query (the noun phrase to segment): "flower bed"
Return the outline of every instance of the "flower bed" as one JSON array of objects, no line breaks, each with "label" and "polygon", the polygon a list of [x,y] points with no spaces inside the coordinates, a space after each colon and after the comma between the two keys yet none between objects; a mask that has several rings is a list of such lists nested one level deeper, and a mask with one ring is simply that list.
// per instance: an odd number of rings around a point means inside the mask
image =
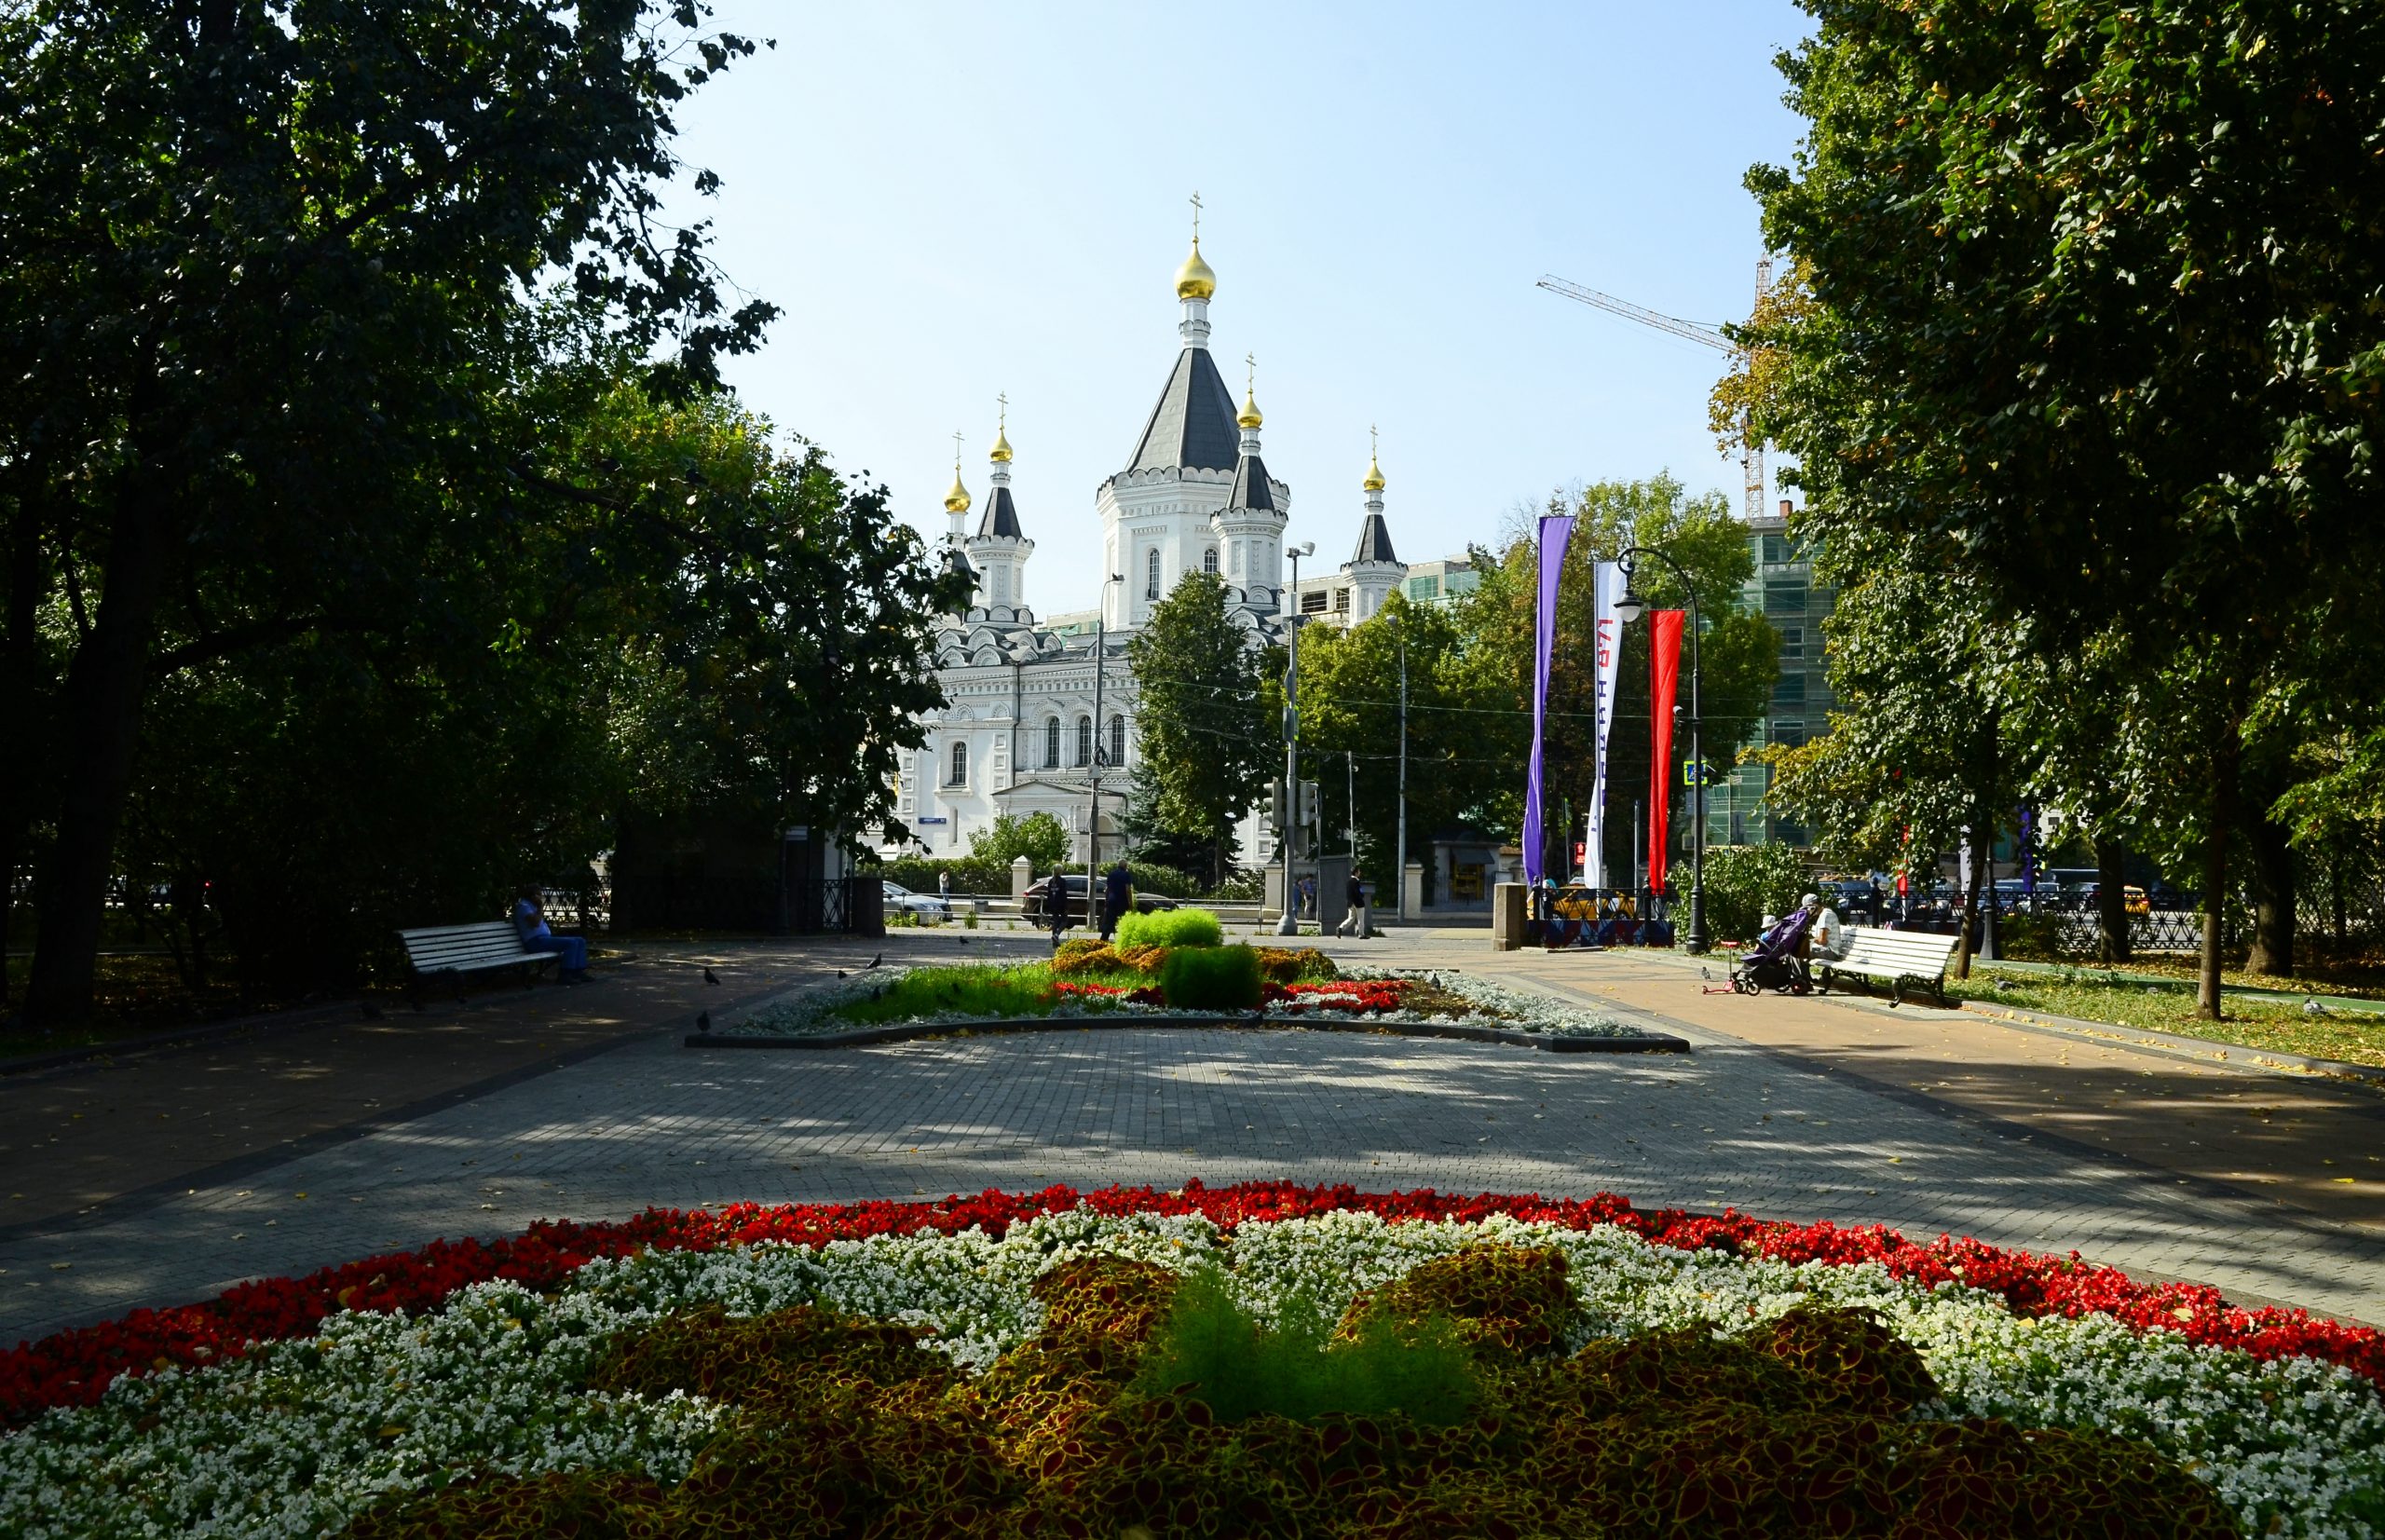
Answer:
[{"label": "flower bed", "polygon": [[[724,1029],[725,1036],[832,1036],[879,1025],[959,1026],[1001,1017],[1172,1014],[1176,1010],[1155,980],[1132,972],[1106,978],[1053,977],[1039,964],[1001,970],[981,967],[889,969],[820,986]],[[1432,1025],[1481,1026],[1552,1037],[1641,1037],[1641,1029],[1456,971],[1443,970],[1395,974],[1356,974],[1332,980],[1262,983],[1263,1010],[1270,1017]],[[899,998],[910,1002],[898,1017],[879,1007]],[[1002,974],[1007,988],[987,988],[985,975]]]},{"label": "flower bed", "polygon": [[1304,1296],[1339,1310],[1424,1263],[1485,1242],[1560,1251],[1582,1312],[1567,1343],[1690,1328],[1735,1338],[1764,1331],[1801,1303],[1872,1312],[1918,1354],[1942,1397],[1916,1415],[2120,1434],[2195,1471],[2251,1533],[2373,1534],[2385,1516],[2385,1347],[2377,1332],[2282,1310],[2236,1310],[2205,1288],[2139,1285],[2110,1270],[1951,1239],[1918,1245],[1892,1233],[1638,1209],[1612,1195],[1583,1202],[1356,1192],[1266,1183],[1215,1190],[995,1192],[933,1203],[654,1211],[615,1225],[543,1224],[511,1241],[453,1243],[229,1291],[217,1301],[60,1335],[0,1357],[0,1403],[18,1430],[0,1443],[0,1513],[26,1517],[29,1536],[178,1532],[293,1536],[333,1532],[385,1495],[443,1483],[455,1472],[617,1472],[669,1487],[684,1479],[726,1416],[721,1403],[677,1389],[587,1389],[589,1372],[623,1333],[712,1302],[739,1316],[807,1304],[935,1329],[927,1344],[974,1373],[1035,1336],[1043,1317],[1034,1281],[1054,1266],[1094,1253],[1179,1267],[1214,1261],[1261,1318]]}]

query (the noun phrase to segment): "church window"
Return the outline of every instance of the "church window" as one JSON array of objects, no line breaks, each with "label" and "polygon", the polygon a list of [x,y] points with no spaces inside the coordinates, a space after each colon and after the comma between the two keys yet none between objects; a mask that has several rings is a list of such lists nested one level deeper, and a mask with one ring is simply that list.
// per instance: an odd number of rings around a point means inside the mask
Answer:
[{"label": "church window", "polygon": [[1048,717],[1045,726],[1043,764],[1046,769],[1061,769],[1062,739],[1062,724],[1057,715]]},{"label": "church window", "polygon": [[1076,764],[1080,767],[1089,767],[1093,758],[1094,738],[1094,723],[1090,715],[1078,717],[1077,727]]},{"label": "church window", "polygon": [[1205,574],[1210,577],[1218,577],[1220,568],[1217,550],[1211,549],[1205,552],[1203,560]]},{"label": "church window", "polygon": [[1324,590],[1313,590],[1300,594],[1299,611],[1303,614],[1321,614],[1328,608],[1329,597]]},{"label": "church window", "polygon": [[1346,587],[1335,589],[1333,598],[1333,608],[1338,612],[1346,612],[1350,607],[1351,588]]},{"label": "church window", "polygon": [[946,784],[951,787],[966,786],[967,781],[967,746],[965,741],[956,741],[950,744],[949,764]]},{"label": "church window", "polygon": [[1122,714],[1113,714],[1109,720],[1109,736],[1108,763],[1113,767],[1123,766],[1125,761],[1125,722]]},{"label": "church window", "polygon": [[1159,552],[1154,548],[1147,553],[1147,576],[1146,599],[1155,600],[1161,597],[1161,560]]}]

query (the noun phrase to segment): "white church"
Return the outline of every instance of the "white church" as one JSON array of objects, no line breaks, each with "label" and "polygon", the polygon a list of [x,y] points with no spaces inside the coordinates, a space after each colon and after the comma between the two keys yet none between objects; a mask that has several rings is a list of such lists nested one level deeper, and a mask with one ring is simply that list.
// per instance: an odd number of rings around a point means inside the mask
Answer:
[{"label": "white church", "polygon": [[[939,856],[966,853],[970,836],[1002,814],[1052,813],[1072,835],[1078,863],[1097,827],[1101,858],[1117,854],[1124,797],[1138,748],[1136,692],[1124,644],[1179,579],[1197,570],[1222,579],[1230,608],[1256,646],[1282,639],[1294,608],[1321,609],[1322,593],[1291,594],[1284,579],[1291,489],[1270,474],[1261,454],[1261,416],[1250,388],[1238,410],[1209,350],[1216,274],[1199,252],[1198,235],[1175,280],[1181,351],[1124,467],[1094,490],[1108,575],[1096,607],[1040,619],[1028,601],[1026,566],[1036,547],[1011,490],[1012,450],[1003,423],[990,452],[990,485],[973,533],[966,518],[975,505],[957,469],[945,506],[951,522],[943,560],[974,579],[969,607],[940,620],[935,668],[947,705],[929,717],[927,741],[905,768],[897,787],[899,816],[914,836],[904,850]],[[1407,577],[1383,522],[1384,476],[1372,459],[1362,484],[1364,513],[1352,559],[1342,564],[1330,623],[1352,624],[1370,617]],[[1246,826],[1246,861],[1266,853],[1248,847],[1257,829]]]}]

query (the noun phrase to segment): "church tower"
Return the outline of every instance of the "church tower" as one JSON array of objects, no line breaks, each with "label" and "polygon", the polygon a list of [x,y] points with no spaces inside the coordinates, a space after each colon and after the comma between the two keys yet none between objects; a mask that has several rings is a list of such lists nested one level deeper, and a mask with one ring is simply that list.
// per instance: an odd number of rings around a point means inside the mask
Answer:
[{"label": "church tower", "polygon": [[1362,622],[1378,613],[1387,596],[1406,579],[1407,569],[1396,555],[1383,515],[1385,480],[1379,465],[1379,454],[1370,452],[1370,469],[1362,483],[1367,511],[1353,559],[1341,566],[1352,582],[1352,624]]},{"label": "church tower", "polygon": [[1261,456],[1260,430],[1264,420],[1255,401],[1255,365],[1236,423],[1241,431],[1237,466],[1225,506],[1210,519],[1219,563],[1218,571],[1245,608],[1268,617],[1279,610],[1282,598],[1281,560],[1284,529],[1288,522],[1288,497],[1278,496],[1285,489],[1271,478]]},{"label": "church tower", "polygon": [[[956,456],[954,480],[945,500],[945,507],[950,522],[941,563],[947,572],[974,579],[974,573],[963,552],[963,535],[966,515],[972,506],[973,500],[961,479],[959,454],[960,434],[955,433]],[[964,616],[970,601],[965,596],[955,615]]]},{"label": "church tower", "polygon": [[1010,487],[1013,451],[1006,436],[1006,399],[997,437],[990,454],[990,490],[975,534],[965,541],[967,553],[978,576],[977,604],[994,622],[1032,621],[1023,596],[1023,567],[1035,544],[1024,537]]},{"label": "church tower", "polygon": [[[1185,574],[1213,571],[1235,587],[1250,586],[1227,571],[1222,531],[1214,518],[1229,506],[1244,456],[1240,415],[1210,353],[1208,308],[1218,279],[1198,247],[1198,197],[1192,250],[1175,278],[1175,293],[1180,306],[1179,356],[1124,469],[1105,480],[1097,491],[1097,508],[1102,522],[1106,571],[1124,575],[1124,582],[1104,586],[1103,615],[1111,629],[1137,628]],[[1266,483],[1278,534],[1267,536],[1251,523],[1245,565],[1253,572],[1272,573],[1289,491],[1281,483]]]}]

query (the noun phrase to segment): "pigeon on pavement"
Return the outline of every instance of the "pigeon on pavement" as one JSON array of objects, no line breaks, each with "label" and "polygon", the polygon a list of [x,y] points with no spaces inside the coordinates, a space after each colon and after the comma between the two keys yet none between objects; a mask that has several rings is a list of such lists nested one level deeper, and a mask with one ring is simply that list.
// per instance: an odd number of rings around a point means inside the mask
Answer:
[{"label": "pigeon on pavement", "polygon": [[842,980],[848,976],[845,971],[840,970],[836,973],[837,979]]},{"label": "pigeon on pavement", "polygon": [[702,970],[704,983],[708,986],[716,986],[721,982],[710,965],[705,965]]},{"label": "pigeon on pavement", "polygon": [[882,963],[883,956],[882,952],[875,956],[866,966],[869,969],[876,969]]},{"label": "pigeon on pavement", "polygon": [[700,1013],[696,1020],[696,1026],[699,1031],[708,1033],[711,1029],[711,1020],[708,1009]]}]

